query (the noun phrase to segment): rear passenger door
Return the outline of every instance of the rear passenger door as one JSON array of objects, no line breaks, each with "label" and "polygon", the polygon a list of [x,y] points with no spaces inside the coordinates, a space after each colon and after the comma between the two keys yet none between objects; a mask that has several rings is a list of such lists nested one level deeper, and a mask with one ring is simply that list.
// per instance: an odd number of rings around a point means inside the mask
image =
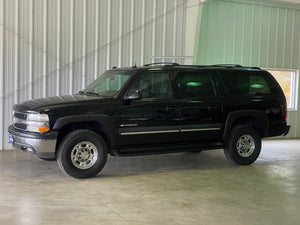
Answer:
[{"label": "rear passenger door", "polygon": [[206,70],[193,70],[180,71],[175,74],[174,84],[178,101],[179,113],[180,128],[181,142],[195,142],[206,143],[212,141],[221,140],[221,106],[218,100],[217,94],[213,80],[213,74]]}]

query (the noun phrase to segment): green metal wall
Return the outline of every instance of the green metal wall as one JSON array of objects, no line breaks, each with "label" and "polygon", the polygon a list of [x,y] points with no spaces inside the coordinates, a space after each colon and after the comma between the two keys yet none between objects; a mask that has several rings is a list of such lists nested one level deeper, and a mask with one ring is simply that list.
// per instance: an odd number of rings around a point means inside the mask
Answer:
[{"label": "green metal wall", "polygon": [[198,37],[195,44],[196,47],[193,60],[195,64],[217,64],[230,63],[239,64],[247,66],[256,66],[272,68],[285,68],[296,69],[300,68],[300,8],[293,8],[255,3],[230,1],[224,0],[212,0],[203,5],[202,11],[201,22]]},{"label": "green metal wall", "polygon": [[[238,0],[211,0],[199,8],[199,16],[197,24],[197,31],[195,43],[195,48],[193,60],[193,64],[240,64],[246,66],[256,66],[270,68],[300,69],[300,4],[296,4],[291,7],[288,3],[274,4],[268,4],[267,1],[253,2]],[[288,122],[292,126],[287,138],[300,138],[300,111],[288,111]],[[300,105],[299,91],[296,105]],[[296,82],[296,90],[299,86],[299,78]]]}]

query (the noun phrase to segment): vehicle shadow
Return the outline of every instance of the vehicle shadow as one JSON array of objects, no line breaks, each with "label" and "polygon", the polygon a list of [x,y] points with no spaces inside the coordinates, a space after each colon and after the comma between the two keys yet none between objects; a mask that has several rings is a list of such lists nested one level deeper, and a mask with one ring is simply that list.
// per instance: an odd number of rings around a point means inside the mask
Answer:
[{"label": "vehicle shadow", "polygon": [[[238,166],[228,161],[224,155],[222,150],[209,150],[207,151],[202,151],[198,153],[190,152],[167,154],[150,155],[142,156],[120,157],[115,157],[109,156],[106,164],[104,168],[94,179],[99,179],[107,177],[113,177],[128,176],[144,174],[155,174],[173,172],[191,170],[211,170],[225,168],[234,168]],[[37,181],[59,181],[73,179],[62,173],[56,161],[45,161],[28,154],[17,151],[3,151],[0,158],[1,164],[1,170],[5,173],[13,177],[17,177],[21,179]]]},{"label": "vehicle shadow", "polygon": [[235,168],[239,166],[227,160],[222,150],[209,150],[207,151],[202,151],[198,153],[192,152],[177,153],[169,154],[149,155],[145,156],[123,157],[109,157],[106,165],[100,174],[98,174],[97,178],[103,177],[124,176],[132,175],[145,174],[164,173],[177,171],[196,170],[211,170],[225,168]]}]

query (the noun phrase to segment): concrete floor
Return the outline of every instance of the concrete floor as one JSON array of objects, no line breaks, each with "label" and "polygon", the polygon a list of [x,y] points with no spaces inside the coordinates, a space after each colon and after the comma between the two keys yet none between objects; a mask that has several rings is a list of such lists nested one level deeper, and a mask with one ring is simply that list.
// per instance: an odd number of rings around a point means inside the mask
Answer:
[{"label": "concrete floor", "polygon": [[55,162],[46,162],[21,152],[15,151],[0,151],[0,224],[102,224],[128,224],[132,225],[151,224],[191,224],[220,224],[241,225],[270,224],[275,225],[300,224],[300,140],[269,140],[263,142],[263,150],[257,162],[250,166],[236,166],[229,162],[220,150],[207,151],[199,153],[186,153],[137,157],[118,158],[110,157],[103,171],[95,178],[84,180],[76,180],[63,175]]}]

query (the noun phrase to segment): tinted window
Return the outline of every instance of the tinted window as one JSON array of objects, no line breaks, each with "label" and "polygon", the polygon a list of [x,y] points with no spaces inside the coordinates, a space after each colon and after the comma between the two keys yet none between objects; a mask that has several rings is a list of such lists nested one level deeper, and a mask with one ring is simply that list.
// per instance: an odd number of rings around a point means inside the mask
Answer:
[{"label": "tinted window", "polygon": [[171,87],[170,79],[168,73],[160,72],[150,72],[143,74],[138,78],[136,80],[132,86],[131,89],[140,89],[142,96],[143,99],[168,99],[172,98],[172,94]]},{"label": "tinted window", "polygon": [[273,93],[276,86],[269,75],[268,74],[262,71],[220,71],[221,77],[222,80],[229,95],[234,95],[268,95]]},{"label": "tinted window", "polygon": [[179,72],[175,80],[176,82],[175,87],[176,85],[179,94],[181,98],[205,97],[211,96],[215,96],[215,94],[212,82],[208,73],[203,71],[192,72],[186,71],[188,72]]}]

